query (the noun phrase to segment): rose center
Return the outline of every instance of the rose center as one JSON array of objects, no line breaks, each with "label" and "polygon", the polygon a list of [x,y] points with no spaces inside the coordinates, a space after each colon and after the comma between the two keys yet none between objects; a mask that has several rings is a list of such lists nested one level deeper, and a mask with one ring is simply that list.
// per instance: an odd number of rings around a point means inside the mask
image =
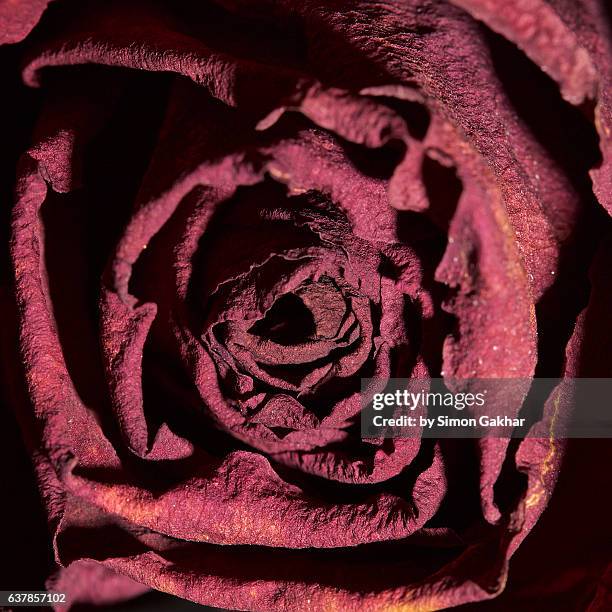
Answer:
[{"label": "rose center", "polygon": [[280,345],[287,345],[300,344],[313,337],[316,331],[315,321],[312,313],[300,298],[291,292],[282,296],[275,302],[262,319],[258,319],[248,332],[259,337],[268,339]]}]

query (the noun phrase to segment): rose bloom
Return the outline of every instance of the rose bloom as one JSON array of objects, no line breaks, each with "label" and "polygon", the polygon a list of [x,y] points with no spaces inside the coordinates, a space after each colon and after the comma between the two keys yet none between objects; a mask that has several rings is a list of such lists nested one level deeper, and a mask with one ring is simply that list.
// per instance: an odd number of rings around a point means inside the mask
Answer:
[{"label": "rose bloom", "polygon": [[[554,433],[560,402],[546,401],[531,436],[523,439],[374,439],[360,437],[361,378],[611,377],[612,371],[611,273],[612,137],[610,13],[603,0],[391,0],[387,2],[294,0],[139,1],[3,0],[0,4],[2,91],[2,214],[3,420],[2,468],[6,475],[2,525],[5,539],[3,589],[47,589],[68,594],[61,611],[77,604],[106,607],[154,590],[209,606],[242,610],[438,610],[462,605],[479,610],[609,610],[609,442],[559,439]],[[526,392],[511,405],[517,415],[528,399]]]}]

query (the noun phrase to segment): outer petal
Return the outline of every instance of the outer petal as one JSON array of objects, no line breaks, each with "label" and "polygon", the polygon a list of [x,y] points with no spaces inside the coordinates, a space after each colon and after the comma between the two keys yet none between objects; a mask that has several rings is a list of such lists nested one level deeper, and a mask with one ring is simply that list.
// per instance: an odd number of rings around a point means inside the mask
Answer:
[{"label": "outer petal", "polygon": [[568,28],[550,5],[544,0],[537,1],[529,0],[495,2],[494,0],[452,0],[454,4],[461,7],[516,44],[535,62],[539,65],[557,81],[565,98],[573,104],[578,104],[589,98],[594,98],[597,90],[598,78],[595,67],[588,53],[578,42],[575,31]]},{"label": "outer petal", "polygon": [[40,19],[47,6],[51,0],[0,0],[0,44],[15,43],[19,42],[25,38],[36,25]]}]

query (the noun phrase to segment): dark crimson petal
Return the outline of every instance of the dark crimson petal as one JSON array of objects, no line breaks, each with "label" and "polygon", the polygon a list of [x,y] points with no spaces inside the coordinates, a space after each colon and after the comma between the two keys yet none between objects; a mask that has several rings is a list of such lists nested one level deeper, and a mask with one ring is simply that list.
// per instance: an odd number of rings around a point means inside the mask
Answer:
[{"label": "dark crimson petal", "polygon": [[[408,603],[436,608],[495,596],[504,585],[506,568],[505,555],[508,539],[520,525],[518,515],[502,527],[507,536],[498,541],[501,531],[492,531],[477,543],[464,543],[445,530],[423,530],[421,537],[412,544],[407,540],[400,541],[382,553],[379,564],[380,572],[372,572],[372,555],[377,552],[367,546],[348,550],[294,551],[256,547],[234,547],[178,542],[137,525],[133,525],[70,495],[57,535],[61,562],[70,571],[85,556],[147,585],[205,604],[235,606],[237,601],[250,609],[269,609],[279,598],[288,605],[298,606],[309,599],[316,609],[334,605],[350,610],[363,609],[364,602],[360,592],[367,588],[369,605],[381,607]],[[440,487],[436,476],[430,481],[424,480],[422,495],[429,496],[428,487]],[[423,545],[438,547],[438,555],[424,555]],[[256,519],[256,515],[244,514],[241,519]],[[321,582],[320,575],[330,576],[330,581]],[[346,563],[351,565],[351,572],[346,572]],[[313,563],[318,571],[312,574]],[[262,577],[261,567],[267,568]]]},{"label": "dark crimson petal", "polygon": [[15,43],[19,42],[27,36],[36,25],[40,19],[47,6],[51,0],[0,0],[0,44]]},{"label": "dark crimson petal", "polygon": [[[578,318],[574,331],[566,349],[566,361],[564,375],[568,377],[611,377],[610,359],[604,358],[609,354],[612,331],[608,314],[612,301],[609,264],[612,260],[612,250],[609,234],[599,249],[591,269],[592,292],[589,302]],[[544,419],[534,426],[530,437],[522,441],[516,456],[517,466],[529,476],[529,493],[525,502],[527,528],[533,526],[548,503],[557,480],[568,441],[558,437],[557,431],[561,430],[572,413],[572,396],[566,397],[562,392],[553,391],[544,408]],[[525,533],[514,542],[512,549],[517,547]]]},{"label": "dark crimson petal", "polygon": [[551,4],[570,29],[576,32],[578,39],[584,48],[588,50],[598,73],[597,104],[595,110],[595,126],[599,136],[602,162],[590,171],[593,182],[593,190],[599,201],[609,214],[612,214],[612,40],[609,10],[604,3],[597,0],[582,0],[578,3],[573,3],[566,0],[551,0]]},{"label": "dark crimson petal", "polygon": [[[168,71],[182,74],[208,89],[216,97],[230,105],[253,103],[252,91],[257,88],[269,101],[289,92],[303,76],[292,70],[284,70],[277,66],[273,67],[249,57],[238,58],[223,48],[223,42],[215,39],[210,47],[202,40],[186,33],[171,13],[161,5],[139,0],[128,3],[112,0],[107,2],[94,1],[82,6],[81,10],[58,12],[64,19],[50,27],[47,39],[24,69],[24,79],[28,85],[40,86],[42,69],[57,66],[96,64],[153,71]],[[266,108],[266,101],[262,100],[262,108]],[[121,21],[121,29],[115,26]],[[134,44],[138,40],[138,49]]]},{"label": "dark crimson petal", "polygon": [[[512,543],[514,553],[510,566],[508,587],[498,601],[479,605],[478,610],[513,610],[537,600],[541,609],[585,609],[593,612],[606,609],[610,601],[608,543],[612,534],[607,519],[609,504],[610,477],[597,467],[611,462],[609,440],[561,440],[554,437],[555,428],[554,415],[561,416],[565,399],[557,396],[557,410],[549,403],[547,407],[548,417],[541,429],[543,436],[523,440],[517,456],[518,465],[529,474],[531,495],[525,500],[526,528]],[[591,270],[592,294],[588,305],[580,315],[566,353],[566,376],[608,377],[612,375],[610,355],[612,336],[609,313],[612,303],[610,269],[612,250],[609,235],[598,252]],[[563,534],[563,554],[550,556],[550,550],[559,545],[559,534]],[[534,531],[522,542],[530,526]],[[576,510],[580,514],[568,514],[568,508]]]},{"label": "dark crimson petal", "polygon": [[349,95],[346,91],[324,88],[315,83],[308,91],[301,93],[299,103],[295,101],[276,110],[258,124],[258,129],[267,129],[280,115],[280,111],[297,110],[321,127],[332,131],[347,140],[370,147],[379,147],[393,139],[403,141],[407,146],[406,154],[396,169],[388,187],[389,200],[392,206],[401,209],[421,211],[427,208],[427,196],[420,171],[423,159],[423,148],[420,142],[410,136],[408,126],[395,112],[367,98]]},{"label": "dark crimson petal", "polygon": [[[70,602],[70,606],[87,605],[105,607],[120,603],[143,594],[150,590],[148,586],[132,579],[92,560],[83,560],[77,561],[62,569],[47,582],[47,589],[52,592],[66,594],[66,601]],[[58,605],[55,609],[62,609]]]},{"label": "dark crimson petal", "polygon": [[[13,219],[12,255],[19,264],[15,270],[15,291],[22,318],[20,322],[20,347],[28,357],[24,362],[25,377],[33,406],[35,418],[42,430],[42,447],[52,462],[63,460],[67,453],[75,452],[83,465],[106,467],[119,466],[115,450],[104,434],[94,414],[85,407],[69,376],[56,329],[47,284],[40,274],[44,266],[42,256],[44,252],[43,229],[39,211],[50,189],[47,183],[59,190],[67,189],[75,178],[68,160],[80,154],[72,134],[79,132],[84,138],[98,127],[95,118],[104,117],[107,110],[95,105],[79,105],[58,128],[58,116],[52,112],[41,124],[41,144],[23,157],[20,165]],[[97,99],[103,106],[107,97],[100,95]]]},{"label": "dark crimson petal", "polygon": [[154,440],[150,440],[150,432],[145,417],[142,390],[142,353],[148,332],[156,313],[155,305],[147,304],[133,310],[128,309],[115,294],[109,293],[101,305],[102,323],[103,332],[101,340],[107,367],[107,373],[112,404],[119,427],[130,449],[140,456],[147,456],[152,459],[173,459],[190,456],[193,450],[192,444],[186,440],[175,435],[165,426],[160,427]]},{"label": "dark crimson petal", "polygon": [[441,458],[437,453],[431,465],[418,476],[411,493],[412,499],[410,503],[399,497],[385,493],[375,494],[362,503],[335,504],[322,502],[308,496],[300,489],[281,480],[264,456],[248,452],[234,452],[221,462],[203,454],[199,459],[207,462],[201,472],[158,494],[133,482],[124,484],[116,481],[92,480],[75,472],[75,465],[65,464],[62,479],[68,491],[108,512],[122,517],[131,522],[178,539],[223,544],[249,544],[291,548],[334,548],[407,537],[424,525],[437,509],[444,492],[444,477]]},{"label": "dark crimson petal", "polygon": [[580,104],[587,98],[594,98],[597,92],[598,76],[594,65],[586,49],[579,44],[575,30],[570,30],[546,0],[523,0],[500,3],[493,0],[452,0],[453,4],[461,7],[516,44],[535,62],[559,83],[563,96],[572,104]]},{"label": "dark crimson petal", "polygon": [[577,105],[588,99],[597,99],[595,126],[599,132],[603,162],[600,167],[592,170],[594,190],[600,202],[608,212],[612,212],[612,171],[610,166],[612,139],[612,114],[610,98],[611,61],[612,55],[609,20],[604,4],[595,0],[582,0],[578,2],[555,0],[531,2],[531,0],[505,4],[501,12],[497,3],[487,0],[453,0],[454,4],[461,6],[518,45],[546,72],[550,74],[560,85],[562,94],[570,102]]},{"label": "dark crimson petal", "polygon": [[[464,188],[449,229],[449,243],[443,259],[436,273],[437,278],[455,289],[454,295],[446,307],[458,318],[458,333],[447,338],[444,349],[443,374],[450,378],[494,378],[501,377],[530,378],[533,374],[536,362],[536,332],[534,307],[528,281],[501,197],[492,177],[482,166],[479,171],[480,159],[466,147],[455,153]],[[494,488],[503,464],[509,439],[478,439],[482,506],[485,517],[491,522],[499,521],[500,515],[493,501]],[[504,408],[517,414],[528,391],[526,384],[521,395],[509,391],[506,397],[495,398]]]},{"label": "dark crimson petal", "polygon": [[[565,377],[607,377],[611,375],[610,360],[603,358],[609,351],[612,330],[607,313],[612,303],[609,263],[612,259],[609,235],[597,254],[591,270],[592,290],[589,303],[578,318],[574,331],[566,350]],[[522,442],[517,455],[517,461],[522,470],[529,472],[531,494],[526,501],[528,523],[534,524],[550,497],[557,475],[567,441],[555,438],[555,428],[559,428],[563,425],[562,416],[571,414],[571,398],[553,392],[545,408],[546,418],[537,426],[543,433],[547,433],[546,437],[530,437]]]},{"label": "dark crimson petal", "polygon": [[[362,610],[365,604],[377,608],[411,605],[432,609],[441,609],[461,603],[494,597],[503,588],[507,567],[505,560],[508,537],[500,537],[500,530],[494,530],[477,543],[461,545],[458,539],[443,530],[424,530],[421,539],[412,545],[406,539],[384,551],[377,566],[381,571],[372,573],[372,556],[377,550],[369,545],[348,550],[296,551],[255,547],[234,547],[205,544],[178,543],[95,510],[93,506],[81,505],[74,508],[68,507],[59,537],[63,543],[62,563],[70,567],[86,554],[105,566],[157,589],[204,604],[252,609],[272,609],[281,601],[283,606],[299,608],[307,601],[315,609],[339,608],[343,610]],[[437,555],[424,555],[423,545],[439,546]],[[518,524],[513,521],[503,526],[507,536],[513,533]],[[362,592],[368,593],[365,603]]]},{"label": "dark crimson petal", "polygon": [[607,357],[610,351],[612,335],[612,321],[608,314],[612,305],[612,287],[611,276],[612,250],[610,234],[604,237],[596,254],[590,270],[591,292],[589,302],[577,319],[574,331],[566,350],[566,369],[568,376],[579,377],[596,377],[606,378],[612,376],[612,366],[610,361]]}]

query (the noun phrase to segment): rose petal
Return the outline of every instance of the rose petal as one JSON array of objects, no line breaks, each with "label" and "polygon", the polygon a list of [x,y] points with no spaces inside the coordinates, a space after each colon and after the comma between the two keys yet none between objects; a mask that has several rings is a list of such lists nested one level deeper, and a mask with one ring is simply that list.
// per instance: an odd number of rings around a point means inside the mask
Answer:
[{"label": "rose petal", "polygon": [[0,44],[15,43],[19,42],[24,39],[37,24],[48,5],[51,0],[31,0],[27,1],[17,0],[3,0],[0,3]]}]

